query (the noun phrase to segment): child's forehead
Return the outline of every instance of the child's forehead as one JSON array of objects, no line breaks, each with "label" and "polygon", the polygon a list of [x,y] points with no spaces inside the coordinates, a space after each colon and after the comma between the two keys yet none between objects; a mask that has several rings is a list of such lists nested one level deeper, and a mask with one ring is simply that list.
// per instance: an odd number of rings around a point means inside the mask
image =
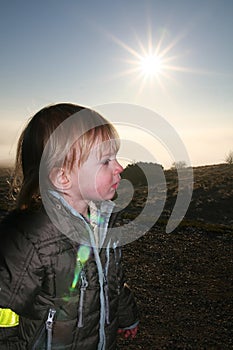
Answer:
[{"label": "child's forehead", "polygon": [[94,157],[98,159],[108,156],[108,157],[111,156],[116,155],[118,148],[116,143],[115,140],[110,140],[105,140],[104,141],[98,140],[94,142],[90,150],[90,153],[93,154]]},{"label": "child's forehead", "polygon": [[116,146],[116,142],[113,141],[115,140],[107,140],[103,141],[98,141],[93,144],[92,151],[98,154],[105,155],[116,152],[117,148]]}]

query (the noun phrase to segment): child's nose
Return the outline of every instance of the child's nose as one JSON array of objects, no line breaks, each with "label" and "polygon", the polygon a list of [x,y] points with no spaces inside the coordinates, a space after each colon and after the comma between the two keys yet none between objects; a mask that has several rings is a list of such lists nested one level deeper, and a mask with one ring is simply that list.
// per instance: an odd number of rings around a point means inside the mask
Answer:
[{"label": "child's nose", "polygon": [[116,160],[115,161],[115,167],[114,172],[115,174],[119,174],[122,173],[124,169],[123,168],[120,163]]}]

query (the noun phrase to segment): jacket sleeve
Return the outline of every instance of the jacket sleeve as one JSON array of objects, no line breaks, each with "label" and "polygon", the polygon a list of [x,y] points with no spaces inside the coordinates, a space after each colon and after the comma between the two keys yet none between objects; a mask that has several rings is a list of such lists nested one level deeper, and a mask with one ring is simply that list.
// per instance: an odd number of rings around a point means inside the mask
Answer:
[{"label": "jacket sleeve", "polygon": [[38,291],[41,286],[43,273],[43,268],[34,245],[20,232],[10,227],[7,231],[1,225],[0,234],[0,308],[8,308],[20,315],[27,317],[31,305]]},{"label": "jacket sleeve", "polygon": [[125,281],[125,277],[121,263],[119,262],[119,269],[120,287],[119,304],[118,308],[119,322],[119,328],[124,329],[128,329],[136,327],[136,326],[139,322],[139,317],[138,310],[133,293],[132,292],[129,287]]}]

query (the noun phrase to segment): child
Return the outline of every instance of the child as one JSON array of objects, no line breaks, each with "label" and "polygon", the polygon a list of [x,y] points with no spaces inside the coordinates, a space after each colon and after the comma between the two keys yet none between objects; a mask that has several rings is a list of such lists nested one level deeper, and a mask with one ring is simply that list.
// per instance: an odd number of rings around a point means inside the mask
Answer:
[{"label": "child", "polygon": [[111,229],[114,219],[112,199],[120,181],[120,174],[123,169],[116,159],[116,155],[119,148],[119,140],[115,127],[94,111],[74,104],[62,103],[44,108],[34,115],[25,128],[18,142],[15,173],[15,186],[21,182],[17,200],[17,208],[2,221],[0,233],[0,349],[7,349],[74,349],[93,350],[116,349],[117,333],[123,333],[127,337],[134,337],[137,332],[138,319],[137,310],[133,296],[126,284],[121,266],[121,253],[116,241],[112,241]]}]

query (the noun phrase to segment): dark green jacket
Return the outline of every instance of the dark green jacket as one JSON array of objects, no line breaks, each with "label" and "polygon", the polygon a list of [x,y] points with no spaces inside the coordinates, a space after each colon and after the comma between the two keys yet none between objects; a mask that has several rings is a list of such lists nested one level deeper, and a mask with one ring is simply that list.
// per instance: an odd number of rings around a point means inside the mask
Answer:
[{"label": "dark green jacket", "polygon": [[[8,343],[7,349],[47,349],[48,332],[45,326],[49,311],[54,310],[55,314],[53,322],[49,324],[52,330],[52,349],[79,349],[88,350],[107,349],[111,350],[116,349],[116,337],[118,328],[126,328],[138,323],[137,309],[132,294],[126,285],[121,266],[121,253],[120,248],[113,245],[92,248],[88,237],[92,230],[88,224],[73,215],[55,199],[55,208],[60,211],[60,220],[64,221],[63,230],[68,224],[69,230],[66,234],[62,233],[51,220],[43,209],[36,212],[12,212],[2,223],[0,229],[0,308],[9,308],[20,315],[19,324],[14,331],[0,329],[0,350]],[[84,260],[77,258],[80,247],[86,246],[89,254]],[[74,239],[75,232],[81,232],[81,238]],[[109,225],[113,224],[110,217]],[[7,332],[13,332],[10,337]]]}]

